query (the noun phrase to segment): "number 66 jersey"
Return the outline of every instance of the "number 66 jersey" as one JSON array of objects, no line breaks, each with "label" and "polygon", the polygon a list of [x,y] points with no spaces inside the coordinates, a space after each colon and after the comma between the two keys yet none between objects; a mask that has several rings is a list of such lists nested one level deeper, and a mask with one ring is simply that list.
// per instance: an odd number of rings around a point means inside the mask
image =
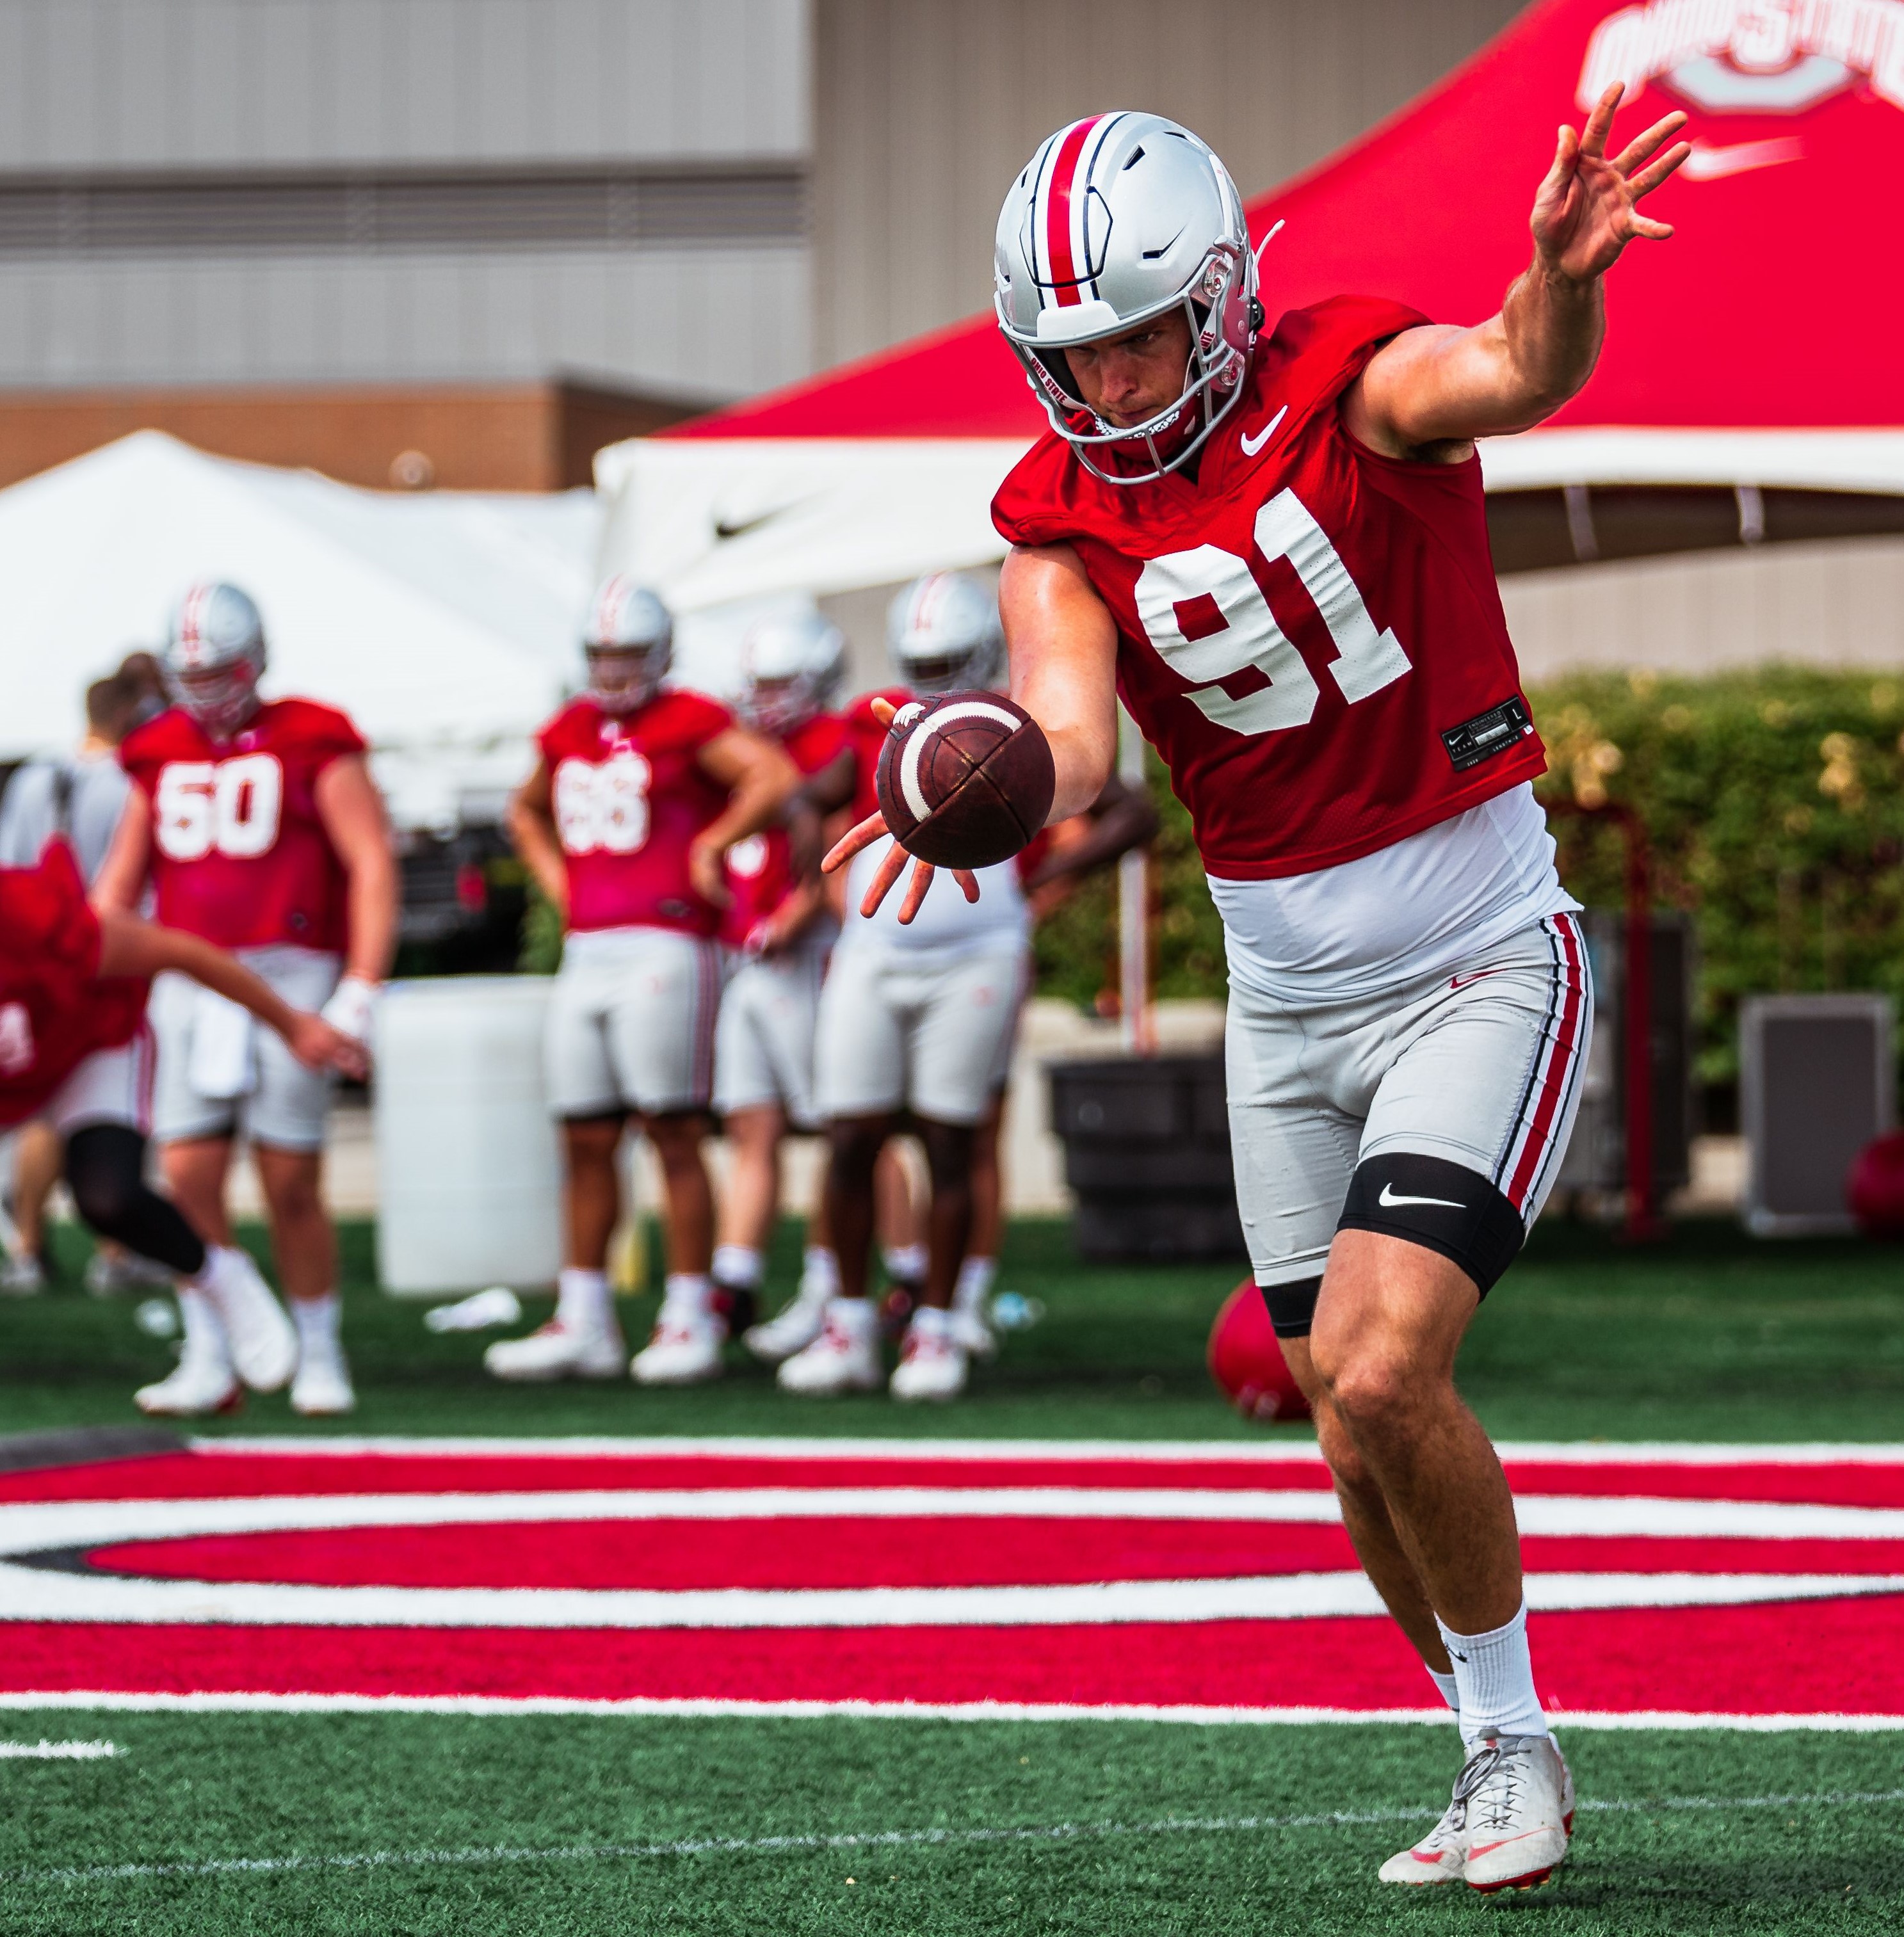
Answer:
[{"label": "number 66 jersey", "polygon": [[184,709],[174,707],[130,735],[120,751],[122,765],[151,806],[150,871],[158,920],[233,950],[288,944],[327,953],[342,953],[347,944],[347,883],[344,869],[321,822],[314,800],[317,780],[335,759],[363,752],[366,743],[344,714],[313,701],[289,697],[264,702],[230,741],[214,741]]},{"label": "number 66 jersey", "polygon": [[1242,396],[1205,447],[1199,474],[1121,488],[1093,478],[1048,432],[1009,474],[992,505],[996,529],[1017,545],[1071,544],[1117,623],[1120,696],[1168,765],[1211,876],[1236,882],[1279,879],[1360,859],[1524,784],[1545,768],[1494,581],[1478,459],[1454,464],[1390,460],[1358,444],[1341,421],[1339,400],[1383,341],[1426,319],[1387,301],[1342,297],[1284,316],[1272,338],[1257,346]]}]

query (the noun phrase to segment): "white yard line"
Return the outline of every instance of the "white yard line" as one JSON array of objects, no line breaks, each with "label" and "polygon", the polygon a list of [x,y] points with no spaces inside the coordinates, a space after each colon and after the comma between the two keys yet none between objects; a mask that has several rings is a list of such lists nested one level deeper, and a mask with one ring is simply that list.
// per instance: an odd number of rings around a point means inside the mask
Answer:
[{"label": "white yard line", "polygon": [[[414,1850],[120,1864],[17,1870],[11,1876],[17,1883],[89,1884],[150,1879],[548,1863],[648,1861],[708,1856],[876,1853],[905,1849],[1339,1829],[1423,1822],[1426,1809],[1387,1809],[1300,1814],[1169,1818],[1138,1823],[1106,1823],[784,1835],[755,1838],[700,1838],[631,1843]],[[1723,1798],[1702,1796],[1581,1801],[1580,1811],[1650,1814],[1681,1811],[1707,1812],[1808,1808],[1883,1808],[1904,1802],[1904,1790]]]},{"label": "white yard line", "polygon": [[36,1743],[0,1741],[0,1761],[14,1760],[79,1761],[117,1757],[121,1752],[111,1741],[50,1741],[43,1738]]},{"label": "white yard line", "polygon": [[[832,1718],[991,1723],[1141,1722],[1195,1726],[1398,1724],[1448,1726],[1446,1708],[1366,1709],[1193,1705],[1026,1703],[993,1701],[940,1703],[862,1700],[784,1700],[702,1698],[414,1696],[228,1691],[154,1692],[54,1690],[0,1692],[0,1711],[426,1714],[487,1718],[540,1716],[680,1719],[808,1720]],[[1756,1732],[1904,1733],[1904,1714],[1834,1713],[1741,1714],[1722,1711],[1553,1711],[1550,1717],[1557,1729],[1654,1732],[1663,1730]]]}]

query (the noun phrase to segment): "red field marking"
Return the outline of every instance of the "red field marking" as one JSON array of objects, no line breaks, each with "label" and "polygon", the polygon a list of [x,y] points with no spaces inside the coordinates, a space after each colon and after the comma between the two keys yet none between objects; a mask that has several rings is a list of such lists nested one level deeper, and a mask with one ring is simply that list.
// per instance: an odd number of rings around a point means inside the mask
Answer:
[{"label": "red field marking", "polygon": [[[256,1532],[120,1542],[91,1551],[89,1563],[104,1572],[173,1579],[325,1586],[682,1590],[983,1587],[1211,1578],[1353,1569],[1357,1563],[1347,1535],[1339,1527],[1266,1523],[950,1518],[915,1521],[834,1520],[496,1523]],[[1539,1572],[1904,1574],[1904,1540],[1544,1537],[1523,1540],[1525,1565]]]}]

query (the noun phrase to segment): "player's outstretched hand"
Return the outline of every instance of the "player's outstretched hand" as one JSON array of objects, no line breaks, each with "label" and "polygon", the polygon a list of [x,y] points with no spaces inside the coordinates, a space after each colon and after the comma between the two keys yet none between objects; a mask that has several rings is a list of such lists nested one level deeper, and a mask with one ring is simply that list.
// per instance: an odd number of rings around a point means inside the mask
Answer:
[{"label": "player's outstretched hand", "polygon": [[331,1070],[359,1081],[368,1074],[370,1061],[368,1049],[362,1041],[337,1029],[314,1013],[296,1011],[285,1040],[299,1063],[314,1071]]},{"label": "player's outstretched hand", "polygon": [[1674,234],[1672,226],[1637,213],[1636,204],[1669,177],[1690,155],[1690,144],[1682,141],[1658,152],[1687,123],[1685,114],[1675,112],[1660,120],[1610,160],[1605,153],[1611,124],[1624,88],[1616,82],[1601,95],[1581,132],[1563,125],[1553,164],[1538,193],[1530,226],[1542,261],[1572,280],[1587,281],[1605,272],[1634,238],[1663,241]]},{"label": "player's outstretched hand", "polygon": [[[870,919],[885,899],[910,859],[913,870],[898,917],[902,924],[909,923],[917,914],[938,871],[932,865],[911,856],[893,840],[861,903],[860,914]],[[825,856],[821,864],[823,872],[832,873],[846,865],[855,855],[877,840],[888,836],[889,831],[883,814],[876,811],[848,831]],[[969,902],[977,902],[981,891],[972,871],[960,868],[950,871]]]}]

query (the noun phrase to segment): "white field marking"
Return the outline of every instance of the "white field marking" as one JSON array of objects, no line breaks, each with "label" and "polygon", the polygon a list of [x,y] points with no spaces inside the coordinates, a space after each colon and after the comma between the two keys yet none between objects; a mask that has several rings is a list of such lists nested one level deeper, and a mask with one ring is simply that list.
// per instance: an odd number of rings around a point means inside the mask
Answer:
[{"label": "white field marking", "polygon": [[[582,1861],[627,1862],[714,1855],[785,1855],[1199,1835],[1367,1827],[1425,1820],[1425,1810],[1391,1808],[1299,1814],[1164,1818],[1146,1823],[1063,1823],[1053,1825],[793,1834],[753,1838],[702,1838],[632,1843],[376,1851],[323,1855],[212,1859],[195,1862],[139,1863],[12,1871],[11,1880],[22,1883],[103,1883],[158,1878]],[[1697,1796],[1581,1800],[1576,1806],[1582,1812],[1644,1814],[1892,1806],[1904,1801],[1904,1789],[1874,1792],[1827,1792],[1736,1798]]]},{"label": "white field marking", "polygon": [[[941,1720],[960,1723],[1133,1722],[1196,1726],[1396,1724],[1446,1726],[1449,1713],[1443,1705],[1409,1709],[1174,1705],[780,1700],[699,1698],[425,1696],[194,1691],[146,1692],[59,1690],[0,1692],[0,1711],[147,1713],[403,1714],[493,1718],[541,1716],[679,1719]],[[1721,1711],[1554,1711],[1554,1726],[1576,1731],[1904,1733],[1904,1714],[1823,1713],[1747,1714]]]},{"label": "white field marking", "polygon": [[[787,1629],[1156,1624],[1380,1616],[1386,1611],[1372,1582],[1360,1572],[1298,1572],[1284,1575],[986,1587],[677,1590],[333,1587],[114,1577],[0,1565],[0,1620],[456,1629]],[[1787,1602],[1904,1593],[1904,1575],[1612,1572],[1527,1574],[1525,1599],[1536,1611]]]},{"label": "white field marking", "polygon": [[0,1741],[0,1760],[90,1760],[115,1757],[122,1752],[111,1741],[50,1741],[43,1738],[35,1744]]},{"label": "white field marking", "polygon": [[[1154,1462],[1320,1465],[1313,1441],[1263,1443],[1186,1441],[936,1440],[725,1435],[702,1436],[454,1437],[237,1435],[192,1438],[189,1450],[208,1455],[390,1456],[548,1458],[751,1457],[767,1460],[883,1459],[959,1463],[1079,1460],[1119,1463]],[[1777,1444],[1586,1441],[1502,1441],[1495,1449],[1504,1461],[1590,1464],[1741,1465],[1904,1464],[1904,1444],[1815,1442]]]}]

